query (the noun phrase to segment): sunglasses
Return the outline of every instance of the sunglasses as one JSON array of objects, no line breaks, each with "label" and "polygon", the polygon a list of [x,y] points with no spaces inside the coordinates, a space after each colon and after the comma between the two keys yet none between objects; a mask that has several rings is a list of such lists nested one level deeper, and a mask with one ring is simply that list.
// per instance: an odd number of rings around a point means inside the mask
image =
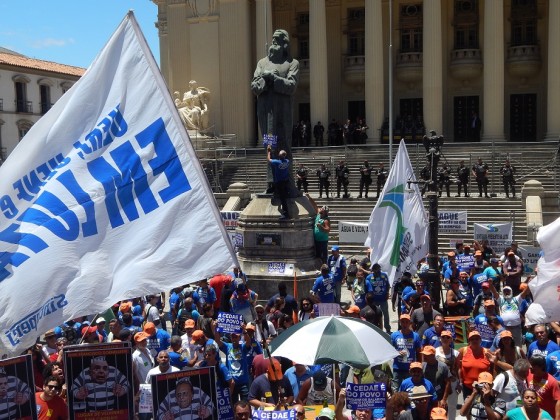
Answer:
[{"label": "sunglasses", "polygon": [[47,388],[53,390],[60,391],[61,389],[61,387],[57,385],[51,385],[47,384],[46,386],[45,384],[45,388]]}]

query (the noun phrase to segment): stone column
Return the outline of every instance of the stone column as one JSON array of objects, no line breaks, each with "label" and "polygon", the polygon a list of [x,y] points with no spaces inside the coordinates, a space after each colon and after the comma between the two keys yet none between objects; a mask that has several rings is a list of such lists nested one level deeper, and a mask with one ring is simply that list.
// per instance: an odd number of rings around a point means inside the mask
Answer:
[{"label": "stone column", "polygon": [[309,0],[309,16],[310,20],[309,29],[309,48],[310,70],[310,99],[311,117],[310,126],[313,127],[320,120],[324,126],[328,126],[329,117],[328,112],[328,76],[327,53],[326,20],[325,0]]},{"label": "stone column", "polygon": [[168,6],[167,13],[167,52],[167,75],[169,85],[173,91],[180,91],[182,96],[188,89],[188,84],[192,77],[190,40],[191,38],[190,27],[187,23],[187,5],[183,4],[173,3]]},{"label": "stone column", "polygon": [[272,14],[272,0],[255,0],[255,15],[256,19],[255,34],[255,52],[257,60],[267,55],[266,45],[270,45],[273,31]]},{"label": "stone column", "polygon": [[[222,133],[235,133],[237,137],[237,144],[227,144],[226,147],[236,147],[254,146],[250,141],[254,123],[253,97],[247,83],[232,83],[232,78],[239,77],[241,82],[252,75],[254,70],[250,61],[252,43],[250,31],[250,9],[249,0],[220,0],[220,18],[219,23],[220,45],[228,47],[220,47],[220,77],[221,97],[212,102],[210,106],[221,106]],[[235,38],[235,42],[230,41]]]},{"label": "stone column", "polygon": [[483,114],[481,118],[482,122],[482,139],[486,141],[505,141],[504,128],[504,57],[504,31],[503,0],[484,1],[484,34],[483,57]]},{"label": "stone column", "polygon": [[442,17],[442,9],[441,0],[424,0],[423,13],[423,102],[424,124],[427,130],[435,130],[438,135],[442,134],[443,126],[443,76]]},{"label": "stone column", "polygon": [[560,67],[560,2],[556,0],[549,0],[548,5],[548,45],[547,102],[547,127],[546,140],[557,140],[560,135],[560,118],[558,118],[560,110],[560,75],[559,71]]},{"label": "stone column", "polygon": [[382,0],[370,0],[365,2],[365,38],[367,41],[365,47],[365,90],[366,122],[369,126],[368,135],[369,138],[368,143],[377,143],[380,141],[379,130],[381,127],[385,116],[384,101],[385,96],[384,89],[384,62],[383,39]]}]

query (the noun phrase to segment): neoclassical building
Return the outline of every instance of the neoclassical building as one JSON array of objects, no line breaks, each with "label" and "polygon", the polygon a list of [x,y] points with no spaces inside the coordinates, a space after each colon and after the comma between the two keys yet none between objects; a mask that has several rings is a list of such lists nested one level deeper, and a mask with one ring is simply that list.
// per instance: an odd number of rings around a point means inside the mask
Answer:
[{"label": "neoclassical building", "polygon": [[480,136],[482,141],[535,141],[560,138],[560,0],[152,0],[158,6],[157,25],[159,30],[161,69],[171,91],[186,91],[191,78],[212,90],[211,119],[217,133],[237,133],[239,145],[256,146],[255,99],[250,90],[250,82],[257,60],[265,55],[273,29],[282,28],[289,31],[292,55],[300,61],[300,82],[294,101],[294,120],[309,120],[312,126],[318,121],[326,123],[334,119],[342,123],[347,119],[366,118],[370,144],[386,140],[390,102],[394,124],[417,124],[444,134],[449,141],[468,141],[473,139],[472,126],[475,112],[482,121]]}]

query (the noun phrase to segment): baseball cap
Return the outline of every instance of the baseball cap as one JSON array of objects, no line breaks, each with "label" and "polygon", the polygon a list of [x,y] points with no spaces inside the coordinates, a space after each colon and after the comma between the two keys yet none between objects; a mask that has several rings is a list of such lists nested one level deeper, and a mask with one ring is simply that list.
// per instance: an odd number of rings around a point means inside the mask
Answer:
[{"label": "baseball cap", "polygon": [[503,290],[504,294],[511,294],[512,292],[512,288],[509,286],[504,286]]},{"label": "baseball cap", "polygon": [[97,333],[97,327],[95,326],[86,326],[82,328],[81,333],[83,336],[88,335],[95,333]]},{"label": "baseball cap", "polygon": [[497,258],[490,258],[490,263],[498,263],[499,261],[499,259]]},{"label": "baseball cap", "polygon": [[44,338],[57,337],[57,335],[53,329],[50,329],[52,330],[48,330],[44,335]]},{"label": "baseball cap", "polygon": [[192,319],[187,319],[185,322],[184,327],[187,328],[195,328],[195,321]]},{"label": "baseball cap", "polygon": [[427,355],[435,355],[436,351],[434,347],[432,346],[426,345],[421,351],[422,354]]},{"label": "baseball cap", "polygon": [[445,409],[440,407],[435,407],[431,409],[430,418],[433,420],[447,420],[447,413]]},{"label": "baseball cap", "polygon": [[508,330],[505,330],[500,333],[500,339],[505,338],[503,337],[508,337],[513,338],[513,337],[512,333]]},{"label": "baseball cap", "polygon": [[447,330],[443,330],[440,335],[441,336],[445,336],[452,337],[452,335],[451,331]]},{"label": "baseball cap", "polygon": [[489,288],[490,286],[489,282],[483,282],[481,286],[483,288]]},{"label": "baseball cap", "polygon": [[480,337],[480,333],[479,332],[475,330],[476,331],[471,331],[468,336],[469,341],[471,338],[477,336],[475,337]]},{"label": "baseball cap", "polygon": [[123,313],[130,312],[132,307],[132,302],[123,302],[125,303],[121,303],[119,307],[119,311]]},{"label": "baseball cap", "polygon": [[424,294],[420,296],[421,301],[422,300],[426,300],[431,301],[431,299],[429,295]]},{"label": "baseball cap", "polygon": [[401,314],[400,318],[399,318],[400,320],[404,319],[411,320],[411,318],[409,314]]},{"label": "baseball cap", "polygon": [[453,257],[455,256],[455,252],[451,251],[447,253],[448,257]]},{"label": "baseball cap", "polygon": [[345,312],[353,314],[359,314],[360,312],[360,308],[356,305],[350,305],[346,311]]},{"label": "baseball cap", "polygon": [[488,372],[481,372],[478,376],[478,382],[481,383],[492,383],[494,378],[492,374]]},{"label": "baseball cap", "polygon": [[321,370],[319,370],[313,374],[313,383],[315,388],[319,390],[322,390],[326,388],[327,384],[327,377],[325,373]]},{"label": "baseball cap", "polygon": [[245,328],[245,330],[250,331],[256,331],[256,327],[252,324],[247,324]]},{"label": "baseball cap", "polygon": [[152,322],[146,322],[144,326],[143,330],[151,336],[151,335],[155,334],[156,330],[156,327],[154,323]]},{"label": "baseball cap", "polygon": [[196,342],[206,336],[202,330],[195,330],[192,334],[191,344],[196,344]]},{"label": "baseball cap", "polygon": [[151,336],[145,332],[142,331],[134,335],[134,341],[137,343],[145,340]]},{"label": "baseball cap", "polygon": [[488,299],[484,300],[484,306],[495,306],[495,303],[493,299]]},{"label": "baseball cap", "polygon": [[331,247],[331,251],[339,251],[339,246],[337,245],[335,245]]},{"label": "baseball cap", "polygon": [[335,416],[335,412],[330,408],[326,407],[319,412],[318,418],[326,418],[330,420],[334,420]]},{"label": "baseball cap", "polygon": [[412,362],[410,365],[410,370],[418,368],[418,369],[422,369],[422,363],[418,362]]},{"label": "baseball cap", "polygon": [[106,321],[104,317],[98,317],[96,320],[96,324],[105,323],[106,323]]}]

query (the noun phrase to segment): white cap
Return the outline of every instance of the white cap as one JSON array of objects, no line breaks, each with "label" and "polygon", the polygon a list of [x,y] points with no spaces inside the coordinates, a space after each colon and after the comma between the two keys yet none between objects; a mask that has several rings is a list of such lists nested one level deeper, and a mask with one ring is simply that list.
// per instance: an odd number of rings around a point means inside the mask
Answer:
[{"label": "white cap", "polygon": [[98,317],[96,320],[96,324],[97,324],[101,323],[106,322],[105,318],[101,317]]}]

